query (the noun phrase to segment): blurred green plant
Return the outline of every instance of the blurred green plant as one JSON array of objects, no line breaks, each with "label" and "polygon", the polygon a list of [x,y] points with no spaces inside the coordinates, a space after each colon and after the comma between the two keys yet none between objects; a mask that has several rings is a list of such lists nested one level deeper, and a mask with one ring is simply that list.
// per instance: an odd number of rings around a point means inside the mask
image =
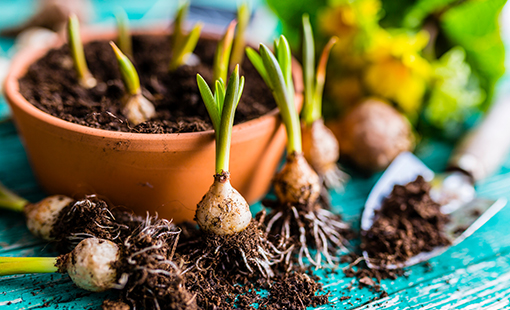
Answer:
[{"label": "blurred green plant", "polygon": [[504,47],[499,33],[498,16],[507,0],[405,0],[401,1],[385,0],[324,0],[314,1],[298,0],[292,1],[266,0],[280,18],[284,34],[289,38],[293,46],[299,46],[300,31],[299,16],[308,12],[311,21],[317,30],[316,40],[323,45],[329,37],[336,35],[339,39],[332,52],[329,78],[327,83],[324,110],[325,117],[331,117],[327,111],[342,112],[365,97],[375,95],[389,100],[417,126],[432,127],[445,133],[452,128],[459,128],[471,116],[485,111],[490,105],[496,83],[504,72]]}]

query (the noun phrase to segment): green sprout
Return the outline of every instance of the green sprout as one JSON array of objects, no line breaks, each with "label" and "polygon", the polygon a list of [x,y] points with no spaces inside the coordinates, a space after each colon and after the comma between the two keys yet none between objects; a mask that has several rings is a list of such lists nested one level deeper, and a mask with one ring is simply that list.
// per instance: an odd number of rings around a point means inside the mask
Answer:
[{"label": "green sprout", "polygon": [[183,32],[183,25],[189,9],[189,1],[185,0],[186,1],[179,1],[179,4],[176,15],[174,19],[173,26],[172,46],[180,46],[184,40],[185,36]]},{"label": "green sprout", "polygon": [[183,25],[189,6],[189,2],[185,1],[184,3],[181,3],[174,20],[174,29],[172,39],[172,57],[169,64],[169,70],[173,71],[182,65],[185,64],[195,48],[198,42],[203,24],[201,23],[196,24],[192,30],[186,36],[183,32]]},{"label": "green sprout", "polygon": [[110,44],[113,50],[118,61],[119,67],[124,84],[129,94],[134,95],[138,95],[141,91],[139,77],[133,64],[123,52],[116,46],[114,42],[110,41]]},{"label": "green sprout", "polygon": [[78,287],[95,292],[105,291],[116,286],[117,272],[116,268],[113,264],[120,260],[120,249],[116,244],[106,239],[92,238],[84,238],[70,253],[55,257],[0,257],[0,276],[20,274],[65,272]]},{"label": "green sprout", "polygon": [[282,35],[279,39],[275,41],[275,55],[264,44],[260,44],[259,54],[251,48],[246,48],[246,54],[267,85],[271,90],[280,111],[281,116],[287,130],[287,135],[288,139],[287,150],[289,154],[295,152],[302,153],[301,137],[301,133],[298,113],[294,103],[294,88],[292,79],[291,56],[290,48],[287,39]]},{"label": "green sprout", "polygon": [[117,42],[120,49],[124,54],[131,56],[133,55],[132,50],[132,40],[129,28],[129,20],[127,15],[125,11],[121,8],[119,8],[115,15],[117,24],[118,32],[118,38]]},{"label": "green sprout", "polygon": [[56,257],[0,257],[0,276],[23,274],[40,273],[54,273],[58,271],[58,268],[56,267],[57,259]]},{"label": "green sprout", "polygon": [[[224,238],[219,246],[214,246],[204,249],[197,262],[201,260],[213,262],[221,261],[234,262],[238,266],[244,262],[245,268],[249,273],[260,272],[266,279],[275,276],[271,266],[283,261],[289,250],[278,251],[272,243],[268,241],[264,233],[260,229],[260,222],[253,220],[249,205],[241,194],[230,183],[229,158],[232,130],[235,112],[244,88],[244,77],[239,77],[239,65],[236,65],[229,79],[226,87],[222,79],[216,80],[214,84],[214,93],[200,74],[197,74],[197,84],[214,128],[216,145],[216,156],[214,182],[198,204],[195,215],[195,219],[202,232],[208,235],[212,234],[219,238]],[[247,247],[240,247],[230,236],[247,233],[251,241]],[[246,253],[250,253],[250,258],[246,260]],[[194,267],[199,268],[198,263]],[[250,224],[255,222],[256,226]],[[236,262],[242,257],[241,261]]]},{"label": "green sprout", "polygon": [[223,37],[218,43],[215,55],[213,66],[213,81],[221,80],[226,81],[228,70],[230,55],[233,41],[234,37],[234,33],[237,22],[235,19],[229,25]]},{"label": "green sprout", "polygon": [[236,34],[234,40],[231,57],[230,65],[232,69],[236,64],[242,64],[244,54],[245,40],[245,35],[250,19],[251,12],[247,1],[245,1],[240,5],[238,6],[237,13],[237,21],[238,21]]},{"label": "green sprout", "polygon": [[322,99],[325,80],[326,68],[329,55],[332,48],[339,38],[335,37],[330,38],[323,50],[318,64],[314,81],[315,49],[313,35],[308,15],[306,13],[303,17],[303,32],[304,36],[303,41],[303,68],[305,92],[304,97],[304,103],[303,107],[302,118],[306,125],[311,125],[313,122],[322,118]]},{"label": "green sprout", "polygon": [[29,202],[8,189],[0,183],[0,208],[5,209],[6,209],[17,212],[23,212],[25,207]]},{"label": "green sprout", "polygon": [[[266,229],[272,235],[283,236],[280,242],[284,244],[291,240],[300,240],[294,250],[298,255],[298,263],[303,266],[303,257],[307,258],[309,262],[317,267],[321,267],[323,259],[329,264],[333,264],[334,249],[343,247],[344,240],[341,233],[347,226],[338,216],[321,207],[320,197],[322,189],[320,178],[308,162],[303,151],[302,136],[298,112],[295,107],[293,97],[294,89],[292,84],[291,53],[286,38],[282,36],[275,43],[275,56],[265,45],[261,44],[259,50],[259,54],[251,48],[247,48],[247,56],[258,71],[271,91],[279,109],[282,120],[286,128],[288,141],[286,162],[273,179],[273,184],[278,206],[266,217],[267,224]],[[315,258],[311,254],[308,245],[316,250]],[[290,236],[289,231],[297,232],[295,236]]]},{"label": "green sprout", "polygon": [[231,136],[235,110],[239,102],[244,86],[244,77],[239,77],[239,65],[237,65],[231,75],[226,88],[223,80],[216,80],[215,85],[215,92],[213,94],[207,83],[200,74],[197,74],[197,81],[198,87],[211,119],[215,133],[216,141],[217,145],[216,150],[216,173],[229,172],[229,153],[231,141]]},{"label": "green sprout", "polygon": [[127,56],[125,56],[119,48],[112,42],[109,42],[116,56],[123,81],[127,91],[127,96],[124,96],[123,100],[124,107],[122,112],[130,122],[136,125],[146,121],[156,115],[154,105],[142,95],[140,84],[139,77],[134,66]]},{"label": "green sprout", "polygon": [[83,87],[88,88],[92,88],[97,85],[97,82],[88,69],[84,53],[83,45],[81,40],[80,33],[79,23],[78,19],[74,13],[69,16],[67,32],[68,36],[68,44],[71,51],[72,56],[75,69],[80,83]]}]

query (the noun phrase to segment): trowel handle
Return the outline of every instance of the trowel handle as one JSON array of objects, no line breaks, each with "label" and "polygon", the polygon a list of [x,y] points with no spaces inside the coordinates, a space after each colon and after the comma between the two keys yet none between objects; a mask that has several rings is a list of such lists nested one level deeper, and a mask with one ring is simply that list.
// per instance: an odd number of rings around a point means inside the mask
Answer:
[{"label": "trowel handle", "polygon": [[500,168],[510,149],[510,96],[504,96],[495,102],[479,126],[469,133],[462,139],[460,143],[453,152],[449,164],[450,168],[459,169],[469,174],[476,181],[480,180],[490,175]]}]

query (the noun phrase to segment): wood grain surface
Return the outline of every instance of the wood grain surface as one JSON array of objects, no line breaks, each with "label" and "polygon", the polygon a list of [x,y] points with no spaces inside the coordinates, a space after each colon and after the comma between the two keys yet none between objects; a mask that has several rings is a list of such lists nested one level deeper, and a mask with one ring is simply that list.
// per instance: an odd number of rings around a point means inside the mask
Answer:
[{"label": "wood grain surface", "polygon": [[[442,255],[430,261],[430,266],[420,265],[407,269],[406,276],[393,280],[382,280],[382,288],[388,292],[388,297],[373,301],[381,295],[373,293],[366,288],[360,289],[353,279],[345,277],[341,270],[346,264],[338,266],[337,271],[319,270],[325,288],[332,293],[333,304],[320,309],[401,309],[417,307],[421,309],[505,309],[510,304],[510,207],[506,207],[472,236]],[[41,275],[12,276],[0,278],[0,306],[4,309],[29,309],[33,308],[68,309],[99,308],[103,299],[113,293],[95,294],[76,288],[66,275],[47,274]],[[44,197],[32,174],[21,142],[12,123],[4,122],[0,127],[0,180],[21,195],[33,201]],[[0,211],[0,256],[54,256],[50,246],[31,236],[25,226],[23,216],[12,212]],[[354,176],[343,194],[332,194],[335,207],[355,228],[359,228],[359,217],[367,195],[379,175],[368,178]],[[498,173],[477,186],[478,195],[484,197],[505,197],[510,200],[510,157]],[[425,141],[418,147],[417,154],[432,168],[439,171],[445,166],[451,146],[437,142]],[[340,300],[342,296],[350,296],[349,300]],[[254,205],[254,211],[260,209],[260,205]]]}]

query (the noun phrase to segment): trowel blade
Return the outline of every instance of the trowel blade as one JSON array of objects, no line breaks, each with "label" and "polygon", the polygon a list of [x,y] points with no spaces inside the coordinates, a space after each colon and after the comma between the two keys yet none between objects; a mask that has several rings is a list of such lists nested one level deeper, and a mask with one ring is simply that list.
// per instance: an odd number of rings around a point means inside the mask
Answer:
[{"label": "trowel blade", "polygon": [[[450,213],[450,221],[445,227],[445,232],[451,241],[451,245],[443,247],[438,247],[429,252],[423,252],[411,258],[403,263],[385,266],[386,269],[393,269],[406,267],[414,265],[439,255],[446,251],[450,246],[457,245],[477,230],[505,206],[507,202],[504,198],[496,200],[484,199],[476,198],[458,208],[454,211]],[[375,211],[379,210],[385,197],[389,195],[395,185],[404,185],[415,180],[419,175],[423,176],[426,181],[431,182],[434,178],[434,173],[414,155],[408,152],[403,152],[392,163],[383,174],[370,193],[367,199],[361,221],[361,230],[369,230],[374,221]],[[363,255],[369,268],[377,269],[381,267],[370,263],[370,258],[365,250]]]}]

